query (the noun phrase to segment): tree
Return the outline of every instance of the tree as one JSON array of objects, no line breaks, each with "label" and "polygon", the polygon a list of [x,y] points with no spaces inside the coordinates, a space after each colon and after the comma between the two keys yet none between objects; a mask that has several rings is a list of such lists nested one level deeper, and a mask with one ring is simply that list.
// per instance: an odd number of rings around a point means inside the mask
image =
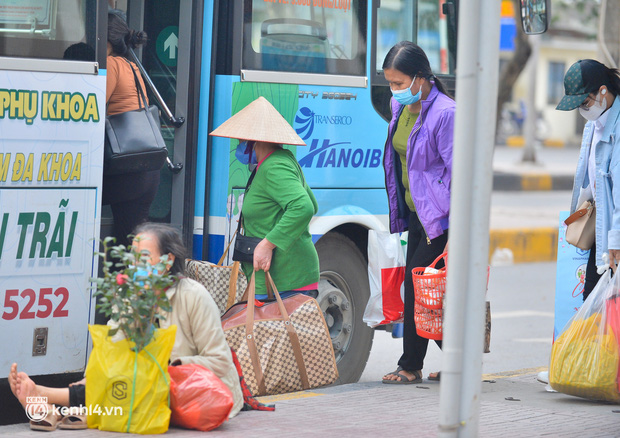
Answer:
[{"label": "tree", "polygon": [[515,46],[512,58],[505,64],[500,72],[498,94],[496,126],[498,126],[502,110],[504,104],[509,101],[513,87],[527,63],[532,51],[531,47],[527,39],[527,35],[523,31],[521,24],[521,0],[512,0],[514,8],[515,20],[516,25]]},{"label": "tree", "polygon": [[[616,66],[620,65],[620,41],[619,28],[617,23],[617,19],[620,15],[620,0],[606,0],[606,11],[604,11],[604,21],[601,23],[602,27],[599,31],[603,37],[610,55],[615,62]],[[611,63],[607,56],[604,56],[600,61],[611,67]]]}]

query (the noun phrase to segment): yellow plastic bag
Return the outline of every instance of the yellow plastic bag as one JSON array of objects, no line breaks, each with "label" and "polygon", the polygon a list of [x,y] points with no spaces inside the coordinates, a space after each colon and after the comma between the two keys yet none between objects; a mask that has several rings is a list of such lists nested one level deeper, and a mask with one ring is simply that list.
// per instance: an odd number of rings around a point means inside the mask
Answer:
[{"label": "yellow plastic bag", "polygon": [[175,341],[176,329],[175,324],[166,329],[156,329],[153,340],[138,354],[131,350],[133,343],[125,339],[114,343],[107,335],[110,327],[103,325],[90,325],[89,330],[93,340],[93,349],[86,368],[86,402],[88,427],[102,430],[146,434],[165,433],[168,429],[171,412],[169,408],[169,384],[170,380],[167,368],[171,352]]},{"label": "yellow plastic bag", "polygon": [[617,383],[619,352],[618,343],[610,325],[604,323],[602,314],[596,313],[585,319],[574,319],[569,326],[555,342],[552,348],[549,375],[549,382],[553,389],[563,393],[594,400],[602,400],[614,402],[620,402]]}]

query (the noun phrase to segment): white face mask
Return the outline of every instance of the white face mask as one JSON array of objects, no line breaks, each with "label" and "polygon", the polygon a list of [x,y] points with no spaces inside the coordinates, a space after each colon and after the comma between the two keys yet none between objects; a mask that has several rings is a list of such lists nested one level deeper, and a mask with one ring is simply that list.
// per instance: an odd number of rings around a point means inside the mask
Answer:
[{"label": "white face mask", "polygon": [[[579,112],[586,120],[591,121],[596,121],[603,113],[607,108],[607,101],[604,96],[608,90],[604,89],[596,96],[595,101],[592,106],[588,107],[583,106],[583,105],[579,107]],[[599,94],[601,102],[599,104]]]}]

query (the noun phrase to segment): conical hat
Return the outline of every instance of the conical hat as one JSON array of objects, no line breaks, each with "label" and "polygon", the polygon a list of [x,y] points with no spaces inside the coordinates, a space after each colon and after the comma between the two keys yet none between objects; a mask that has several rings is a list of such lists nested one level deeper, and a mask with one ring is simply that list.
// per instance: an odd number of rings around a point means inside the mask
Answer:
[{"label": "conical hat", "polygon": [[239,139],[284,144],[305,146],[304,141],[298,136],[296,132],[268,100],[261,96],[231,117],[209,135]]}]

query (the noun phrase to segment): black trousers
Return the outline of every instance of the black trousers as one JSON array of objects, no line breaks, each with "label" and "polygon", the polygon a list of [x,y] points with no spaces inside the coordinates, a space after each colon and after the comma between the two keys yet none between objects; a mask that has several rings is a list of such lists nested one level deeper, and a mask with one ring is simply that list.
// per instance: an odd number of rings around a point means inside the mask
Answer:
[{"label": "black trousers", "polygon": [[86,404],[85,399],[85,385],[81,384],[77,385],[69,386],[69,406],[83,406]]},{"label": "black trousers", "polygon": [[108,176],[104,176],[102,201],[104,205],[110,204],[114,220],[114,235],[117,245],[123,245],[127,246],[131,243],[127,237],[140,224],[148,220],[149,210],[158,190],[160,179],[160,170],[154,171]]},{"label": "black trousers", "polygon": [[583,300],[585,301],[594,288],[601,276],[597,273],[596,260],[596,241],[595,241],[590,251],[589,257],[586,268],[586,272],[584,288],[583,293]]},{"label": "black trousers", "polygon": [[[431,264],[444,250],[448,239],[448,230],[428,243],[426,233],[422,226],[416,213],[411,213],[409,219],[408,240],[404,286],[405,299],[404,304],[404,318],[403,353],[398,363],[401,368],[407,371],[422,370],[429,340],[418,335],[416,331],[414,316],[414,291],[411,272],[413,268],[427,266]],[[442,259],[435,267],[440,268],[444,266]],[[438,345],[441,349],[441,341],[435,341]]]}]

